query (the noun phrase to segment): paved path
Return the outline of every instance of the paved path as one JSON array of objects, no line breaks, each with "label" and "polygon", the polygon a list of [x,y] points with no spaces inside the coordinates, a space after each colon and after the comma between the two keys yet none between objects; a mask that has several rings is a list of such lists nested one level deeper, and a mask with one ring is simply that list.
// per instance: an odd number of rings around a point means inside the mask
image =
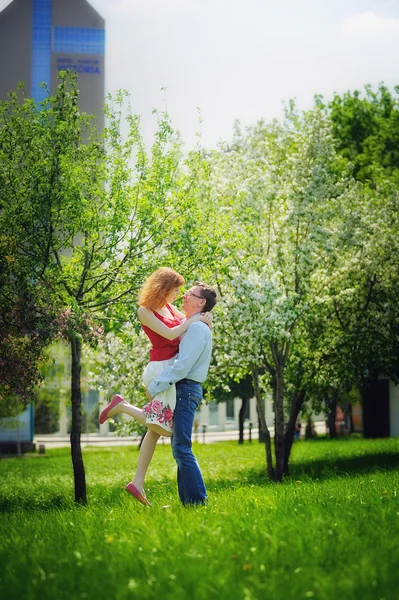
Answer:
[{"label": "paved path", "polygon": [[[138,444],[141,439],[133,437],[120,437],[113,434],[106,436],[100,436],[96,434],[88,434],[82,433],[81,442],[82,447],[95,446],[122,446]],[[238,430],[218,431],[208,431],[203,435],[201,426],[197,435],[193,432],[193,440],[202,443],[212,443],[231,440],[238,441],[239,434]],[[36,435],[34,439],[37,448],[42,444],[47,448],[68,447],[70,444],[69,436],[62,437],[55,435]],[[315,422],[316,433],[320,434],[326,434],[325,422]],[[252,441],[257,441],[258,437],[258,429],[254,428],[252,431]],[[162,437],[159,443],[170,444],[170,438]],[[249,438],[249,432],[247,427],[244,431],[244,440],[247,442]],[[274,428],[271,426],[270,431],[272,438],[274,435]]]}]

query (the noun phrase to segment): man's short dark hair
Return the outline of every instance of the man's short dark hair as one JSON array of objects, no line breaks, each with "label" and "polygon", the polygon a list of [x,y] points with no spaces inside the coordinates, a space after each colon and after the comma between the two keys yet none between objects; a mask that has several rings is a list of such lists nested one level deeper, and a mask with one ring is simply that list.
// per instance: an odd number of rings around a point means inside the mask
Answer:
[{"label": "man's short dark hair", "polygon": [[217,300],[217,293],[215,289],[211,286],[205,283],[197,281],[193,285],[201,288],[201,293],[202,297],[206,300],[205,304],[201,312],[209,312],[213,309],[216,304]]}]

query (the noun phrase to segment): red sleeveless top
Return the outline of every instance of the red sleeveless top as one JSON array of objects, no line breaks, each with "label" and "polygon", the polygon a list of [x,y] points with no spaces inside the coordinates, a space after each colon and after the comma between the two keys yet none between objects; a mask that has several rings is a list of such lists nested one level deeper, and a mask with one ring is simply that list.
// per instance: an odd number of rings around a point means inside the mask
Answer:
[{"label": "red sleeveless top", "polygon": [[[144,325],[141,326],[151,342],[152,346],[150,350],[150,361],[160,361],[167,360],[173,357],[177,354],[180,341],[179,337],[173,340],[169,340]],[[165,317],[154,311],[153,314],[168,327],[171,328],[181,324],[181,320],[175,316],[170,306],[166,305],[172,317]]]}]

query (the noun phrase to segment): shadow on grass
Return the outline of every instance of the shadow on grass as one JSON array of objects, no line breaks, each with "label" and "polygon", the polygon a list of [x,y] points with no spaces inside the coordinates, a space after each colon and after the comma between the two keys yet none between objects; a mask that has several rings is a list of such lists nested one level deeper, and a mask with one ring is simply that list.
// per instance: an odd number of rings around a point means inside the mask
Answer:
[{"label": "shadow on grass", "polygon": [[109,486],[98,485],[94,486],[88,486],[87,491],[88,504],[85,505],[74,502],[73,494],[73,489],[63,490],[57,493],[48,492],[39,496],[34,493],[30,495],[26,494],[16,494],[0,496],[0,514],[9,514],[21,511],[28,513],[46,514],[46,513],[72,510],[89,508],[100,506],[102,507],[113,508],[117,505],[124,503],[124,498],[129,496],[122,485],[115,485]]},{"label": "shadow on grass", "polygon": [[[0,495],[0,514],[14,514],[20,512],[42,514],[90,508],[112,509],[125,504],[126,499],[131,500],[131,496],[124,490],[124,483],[113,483],[112,485],[102,484],[87,485],[87,496],[88,502],[87,506],[73,502],[73,488],[64,488],[58,492],[55,491],[55,486],[39,495],[35,491],[18,494],[17,490],[9,494]],[[162,482],[149,480],[147,488],[155,498],[166,494],[174,494],[177,498],[177,484],[174,478],[164,478]],[[134,507],[137,500],[132,500]]]},{"label": "shadow on grass", "polygon": [[71,500],[59,494],[43,498],[39,498],[24,496],[20,496],[14,495],[10,497],[0,497],[0,513],[14,513],[18,511],[41,513],[45,513],[56,510],[65,510],[70,509],[74,506],[78,506]]},{"label": "shadow on grass", "polygon": [[[340,477],[354,477],[364,474],[393,471],[399,469],[399,453],[393,452],[381,452],[379,453],[366,453],[359,455],[340,458],[330,457],[313,460],[303,460],[297,463],[293,462],[290,466],[290,474],[283,480],[288,483],[294,480],[316,480],[320,483]],[[64,493],[51,494],[38,496],[33,493],[31,495],[14,493],[10,496],[0,496],[0,513],[13,513],[20,511],[43,513],[51,511],[68,510],[79,507],[73,500],[69,490]],[[251,485],[260,486],[275,484],[267,478],[266,467],[261,470],[257,468],[249,468],[242,472],[233,471],[236,477],[212,479],[205,476],[208,491],[212,493],[218,490],[241,488]],[[89,506],[99,505],[112,507],[123,502],[124,495],[123,488],[119,485],[106,486],[97,484],[88,488]],[[177,486],[174,478],[164,478],[162,483],[149,480],[148,485],[155,494],[160,491],[160,485],[165,493],[177,493]]]},{"label": "shadow on grass", "polygon": [[[384,453],[369,453],[356,456],[341,458],[327,458],[312,460],[303,460],[299,463],[293,462],[290,466],[290,470],[289,475],[284,478],[284,481],[289,482],[293,480],[317,480],[321,482],[339,477],[354,477],[364,474],[369,474],[379,472],[386,472],[399,469],[399,454],[394,452],[386,452]],[[265,464],[265,470],[253,469],[247,469],[245,472],[245,482],[239,476],[235,479],[227,480],[207,480],[207,486],[210,491],[220,489],[236,487],[243,487],[243,484],[261,486],[274,484],[267,476]]]},{"label": "shadow on grass", "polygon": [[360,455],[338,458],[328,458],[305,461],[298,463],[293,462],[290,466],[290,476],[295,477],[302,475],[309,477],[313,479],[317,478],[320,480],[328,479],[335,476],[354,476],[381,471],[390,471],[399,468],[399,453],[395,452],[382,452],[378,453],[365,453]]}]

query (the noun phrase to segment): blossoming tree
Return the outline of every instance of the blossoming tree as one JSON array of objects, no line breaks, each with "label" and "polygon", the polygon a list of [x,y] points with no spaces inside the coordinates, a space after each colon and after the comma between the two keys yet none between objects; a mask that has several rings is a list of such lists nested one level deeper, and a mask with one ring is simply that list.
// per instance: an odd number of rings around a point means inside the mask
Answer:
[{"label": "blossoming tree", "polygon": [[[360,201],[360,189],[346,173],[342,175],[328,119],[317,109],[299,116],[291,105],[283,122],[268,125],[262,122],[244,132],[237,126],[233,145],[222,149],[215,159],[215,198],[221,209],[230,213],[231,221],[229,239],[235,250],[228,253],[229,275],[222,281],[224,315],[223,326],[218,335],[228,342],[227,360],[230,370],[252,371],[261,424],[266,436],[266,456],[269,476],[277,480],[282,480],[289,450],[288,437],[294,434],[294,424],[304,398],[300,378],[287,399],[287,371],[301,368],[292,347],[299,348],[304,332],[322,312],[324,306],[332,301],[332,282],[340,282],[362,251],[361,228],[353,229],[351,222],[351,208]],[[261,395],[264,384],[272,387],[275,411],[275,467],[272,461],[270,442],[261,404]]]}]

